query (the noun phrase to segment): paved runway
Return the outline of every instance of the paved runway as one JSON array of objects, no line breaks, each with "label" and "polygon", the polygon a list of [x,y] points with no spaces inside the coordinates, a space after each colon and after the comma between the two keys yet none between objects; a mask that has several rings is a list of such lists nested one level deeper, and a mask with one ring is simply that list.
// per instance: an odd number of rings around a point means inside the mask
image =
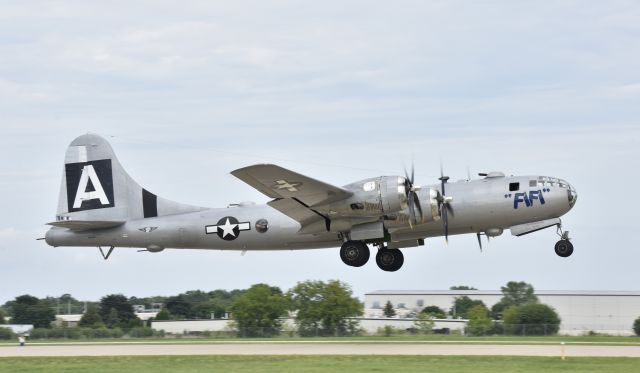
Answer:
[{"label": "paved runway", "polygon": [[14,346],[0,347],[0,357],[57,356],[122,356],[177,355],[449,355],[544,356],[593,357],[640,357],[640,346],[554,345],[470,345],[398,344],[280,344],[274,343],[252,344],[236,344],[167,344],[105,345],[28,345],[24,347]]}]

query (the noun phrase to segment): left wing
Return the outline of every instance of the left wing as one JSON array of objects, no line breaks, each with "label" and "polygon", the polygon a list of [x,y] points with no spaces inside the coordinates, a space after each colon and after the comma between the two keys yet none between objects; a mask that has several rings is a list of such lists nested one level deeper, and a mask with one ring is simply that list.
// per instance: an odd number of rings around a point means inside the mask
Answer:
[{"label": "left wing", "polygon": [[351,197],[353,193],[349,191],[297,173],[275,165],[269,164],[259,164],[238,169],[230,173],[269,197],[277,199],[291,198],[295,199],[308,207],[323,205]]}]

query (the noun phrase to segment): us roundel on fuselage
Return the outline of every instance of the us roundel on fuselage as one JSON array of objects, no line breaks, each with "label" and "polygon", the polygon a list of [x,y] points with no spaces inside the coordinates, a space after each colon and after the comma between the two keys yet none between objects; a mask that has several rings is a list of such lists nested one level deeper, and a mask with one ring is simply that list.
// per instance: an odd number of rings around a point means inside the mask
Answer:
[{"label": "us roundel on fuselage", "polygon": [[113,207],[115,207],[112,172],[112,165],[110,159],[92,161],[66,164],[65,169],[66,186],[67,192],[68,211],[72,212]]},{"label": "us roundel on fuselage", "polygon": [[217,234],[219,238],[228,241],[232,241],[239,237],[241,231],[247,231],[251,229],[250,222],[248,221],[243,222],[239,222],[235,217],[231,216],[227,216],[222,218],[214,225],[209,225],[205,226],[205,234]]}]

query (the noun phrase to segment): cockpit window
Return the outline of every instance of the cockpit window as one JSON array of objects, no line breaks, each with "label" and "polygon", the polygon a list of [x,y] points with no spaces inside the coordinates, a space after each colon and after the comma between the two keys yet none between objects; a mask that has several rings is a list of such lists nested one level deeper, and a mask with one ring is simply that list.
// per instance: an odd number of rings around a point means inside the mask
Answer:
[{"label": "cockpit window", "polygon": [[509,186],[509,191],[518,191],[519,189],[519,182],[514,182],[516,183],[510,183]]}]

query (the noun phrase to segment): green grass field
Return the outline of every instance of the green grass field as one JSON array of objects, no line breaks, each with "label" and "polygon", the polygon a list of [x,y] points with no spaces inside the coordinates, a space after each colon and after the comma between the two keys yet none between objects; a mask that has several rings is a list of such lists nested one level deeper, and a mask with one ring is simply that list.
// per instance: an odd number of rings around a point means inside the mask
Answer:
[{"label": "green grass field", "polygon": [[637,373],[640,368],[640,359],[628,358],[570,358],[564,361],[559,358],[517,357],[466,357],[462,356],[438,357],[406,356],[402,357],[388,356],[171,356],[151,357],[142,356],[138,357],[92,357],[28,358],[0,358],[0,372],[121,372],[125,371],[138,373],[153,372],[316,372],[422,372],[454,373],[539,372],[604,372],[611,373],[624,372]]}]

